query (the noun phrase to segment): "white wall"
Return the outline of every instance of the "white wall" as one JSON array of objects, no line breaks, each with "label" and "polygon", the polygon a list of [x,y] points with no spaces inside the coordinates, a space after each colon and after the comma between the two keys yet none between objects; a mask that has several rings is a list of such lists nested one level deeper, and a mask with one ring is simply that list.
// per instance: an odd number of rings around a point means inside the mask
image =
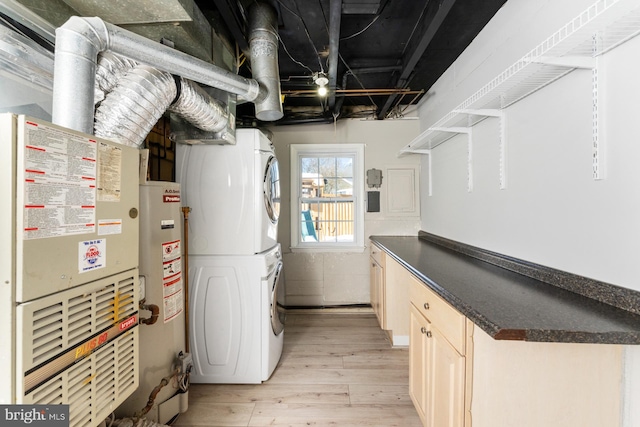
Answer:
[{"label": "white wall", "polygon": [[[412,119],[375,121],[350,119],[337,121],[336,125],[328,124],[281,126],[271,127],[276,153],[280,166],[282,203],[279,224],[279,241],[283,247],[286,288],[286,303],[290,306],[315,306],[369,303],[369,272],[368,249],[361,253],[291,253],[290,248],[290,165],[290,144],[319,143],[365,143],[365,170],[372,168],[384,170],[389,166],[404,165],[419,165],[420,159],[416,156],[396,157],[399,150],[419,133],[419,120]],[[416,235],[420,226],[419,214],[413,217],[399,217],[387,215],[384,211],[379,213],[365,213],[365,241],[368,245],[368,236],[376,234],[395,235]],[[386,194],[386,183],[384,177],[381,189],[381,206]]]},{"label": "white wall", "polygon": [[[640,251],[640,176],[636,102],[640,93],[640,36],[601,57],[600,80],[602,124],[604,128],[606,179],[597,181],[592,178],[592,93],[590,70],[577,70],[506,109],[507,125],[507,189],[499,190],[498,119],[488,119],[473,128],[473,192],[467,192],[467,138],[461,134],[433,150],[431,176],[434,195],[427,197],[423,191],[421,228],[426,231],[487,249],[636,290],[640,290],[638,255]],[[495,17],[431,90],[419,111],[421,128],[425,129],[593,3],[594,0],[541,1],[509,0]],[[640,399],[640,346],[627,347],[624,418],[627,427],[640,425],[640,411],[631,403]],[[423,173],[422,189],[428,184],[427,173]],[[426,156],[421,156],[424,170],[428,164]]]}]

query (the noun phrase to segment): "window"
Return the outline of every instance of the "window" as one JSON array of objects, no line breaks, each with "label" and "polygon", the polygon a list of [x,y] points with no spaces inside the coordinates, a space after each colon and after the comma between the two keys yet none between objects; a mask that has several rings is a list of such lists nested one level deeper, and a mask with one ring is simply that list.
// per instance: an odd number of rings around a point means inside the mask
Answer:
[{"label": "window", "polygon": [[291,226],[292,230],[291,245],[293,249],[358,250],[364,250],[364,144],[292,144],[291,149]]}]

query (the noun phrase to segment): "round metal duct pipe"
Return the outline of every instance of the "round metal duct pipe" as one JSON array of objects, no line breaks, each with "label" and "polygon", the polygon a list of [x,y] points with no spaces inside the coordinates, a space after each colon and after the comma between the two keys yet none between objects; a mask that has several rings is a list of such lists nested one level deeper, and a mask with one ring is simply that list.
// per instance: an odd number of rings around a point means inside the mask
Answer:
[{"label": "round metal duct pipe", "polygon": [[271,5],[260,2],[254,2],[249,9],[249,43],[251,55],[251,63],[253,78],[258,81],[266,96],[254,101],[257,119],[265,121],[275,121],[283,117],[279,77],[278,54],[277,13]]},{"label": "round metal duct pipe", "polygon": [[[242,77],[221,68],[108,23],[98,18],[71,17],[64,25],[56,30],[56,42],[54,72],[53,109],[53,123],[87,133],[93,133],[94,113],[94,88],[96,77],[96,64],[98,53],[108,50],[138,62],[159,68],[163,71],[190,79],[206,85],[239,95],[250,101],[256,102],[256,110],[265,110],[257,104],[271,105],[273,96],[266,93],[268,85],[261,85],[255,80]],[[275,119],[268,119],[276,116],[266,113],[264,120],[275,120],[282,117],[282,113]],[[279,84],[277,96],[279,102]]]}]

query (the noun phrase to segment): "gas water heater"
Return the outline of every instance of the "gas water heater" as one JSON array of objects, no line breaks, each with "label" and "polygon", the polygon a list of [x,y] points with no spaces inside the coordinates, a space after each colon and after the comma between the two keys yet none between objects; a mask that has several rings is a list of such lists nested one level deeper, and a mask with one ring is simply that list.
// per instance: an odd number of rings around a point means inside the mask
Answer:
[{"label": "gas water heater", "polygon": [[[167,423],[178,414],[188,409],[188,381],[191,359],[186,347],[183,263],[184,259],[183,248],[180,184],[172,182],[160,182],[148,181],[141,175],[140,181],[140,290],[141,324],[139,329],[140,383],[138,390],[121,405],[115,413],[120,417],[130,417],[137,414],[142,415],[147,419],[161,423]],[[164,383],[153,397],[153,403],[149,403],[154,389]]]}]

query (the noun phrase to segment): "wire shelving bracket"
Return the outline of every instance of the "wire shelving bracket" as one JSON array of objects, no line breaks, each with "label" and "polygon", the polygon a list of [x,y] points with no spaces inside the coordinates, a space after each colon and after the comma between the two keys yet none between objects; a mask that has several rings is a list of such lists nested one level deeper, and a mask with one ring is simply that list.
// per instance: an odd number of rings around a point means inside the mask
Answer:
[{"label": "wire shelving bracket", "polygon": [[[498,117],[500,130],[500,189],[507,187],[507,162],[506,117],[504,109],[577,69],[591,70],[592,77],[593,109],[592,113],[593,125],[592,147],[593,153],[593,179],[604,179],[604,142],[601,136],[600,92],[598,88],[599,71],[598,66],[598,57],[638,35],[640,31],[640,3],[636,0],[599,0],[521,58],[402,148],[399,154],[424,154],[425,149],[429,151],[452,138],[458,134],[467,134],[469,138],[469,163],[472,158],[471,127],[489,117]],[[471,168],[469,164],[469,190],[473,187]]]}]

